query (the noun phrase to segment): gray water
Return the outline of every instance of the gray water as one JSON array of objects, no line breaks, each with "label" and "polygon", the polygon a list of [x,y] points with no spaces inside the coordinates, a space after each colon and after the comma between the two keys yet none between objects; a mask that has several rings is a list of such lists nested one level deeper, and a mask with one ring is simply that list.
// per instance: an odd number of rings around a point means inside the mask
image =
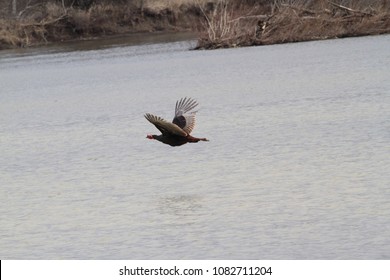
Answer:
[{"label": "gray water", "polygon": [[[121,45],[93,50],[36,50],[30,53],[0,52],[0,259],[390,259],[390,35],[278,45],[209,51],[190,51],[194,41],[184,41],[133,46]],[[193,136],[206,137],[211,141],[172,147],[145,138],[146,134],[159,132],[143,116],[147,111],[171,121],[176,100],[184,96],[194,97],[200,104]]]}]

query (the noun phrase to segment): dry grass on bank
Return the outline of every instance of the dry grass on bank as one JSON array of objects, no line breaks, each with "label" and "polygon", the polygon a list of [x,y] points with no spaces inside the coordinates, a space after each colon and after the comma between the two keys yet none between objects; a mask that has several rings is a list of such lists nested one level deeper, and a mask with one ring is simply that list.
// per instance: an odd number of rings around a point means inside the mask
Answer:
[{"label": "dry grass on bank", "polygon": [[364,0],[358,1],[344,1],[334,2],[325,0],[301,1],[291,1],[274,0],[262,5],[252,5],[240,4],[236,1],[220,0],[212,13],[203,12],[205,19],[197,48],[207,49],[228,47],[258,45],[302,41],[368,35],[375,34],[390,33],[390,7],[387,0],[368,1]]},{"label": "dry grass on bank", "polygon": [[199,5],[207,6],[205,0],[134,0],[119,1],[115,2],[108,0],[97,0],[87,8],[82,8],[74,6],[63,6],[60,1],[55,2],[47,1],[30,6],[24,10],[19,11],[17,17],[0,17],[0,49],[12,47],[25,47],[38,44],[76,39],[90,38],[136,32],[171,31],[196,30],[201,20]]},{"label": "dry grass on bank", "polygon": [[229,0],[90,0],[82,0],[91,3],[88,7],[74,6],[75,0],[64,0],[65,5],[59,0],[17,0],[25,5],[20,8],[16,16],[10,17],[10,6],[0,6],[0,48],[23,47],[51,42],[98,37],[136,32],[171,31],[191,30],[199,32],[198,48],[208,49],[215,48],[269,44],[375,34],[390,33],[390,0]]}]

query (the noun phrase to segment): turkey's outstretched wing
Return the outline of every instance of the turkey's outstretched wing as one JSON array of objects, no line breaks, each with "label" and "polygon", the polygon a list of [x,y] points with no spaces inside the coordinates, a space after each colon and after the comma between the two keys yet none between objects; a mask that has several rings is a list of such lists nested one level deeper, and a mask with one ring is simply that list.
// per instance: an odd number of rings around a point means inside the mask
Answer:
[{"label": "turkey's outstretched wing", "polygon": [[155,116],[151,114],[147,113],[146,115],[145,113],[145,118],[159,129],[163,134],[172,134],[182,136],[186,136],[189,134],[188,133],[175,124],[166,121],[160,117]]},{"label": "turkey's outstretched wing", "polygon": [[196,101],[190,98],[183,98],[176,102],[175,111],[175,116],[172,122],[189,134],[190,134],[193,129],[195,125],[195,115],[197,111],[192,111],[198,104]]}]

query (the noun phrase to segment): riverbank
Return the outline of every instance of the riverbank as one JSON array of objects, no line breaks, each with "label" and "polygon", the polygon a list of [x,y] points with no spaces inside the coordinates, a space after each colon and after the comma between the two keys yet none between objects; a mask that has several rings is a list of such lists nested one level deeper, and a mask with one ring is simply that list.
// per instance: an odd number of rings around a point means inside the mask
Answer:
[{"label": "riverbank", "polygon": [[[34,46],[54,42],[89,39],[130,33],[163,31],[168,32],[192,31],[198,33],[198,43],[195,49],[208,49],[281,43],[378,34],[390,33],[390,5],[388,0],[378,0],[342,1],[343,5],[327,0],[299,1],[285,1],[247,0],[243,1],[225,0],[162,0],[136,1],[126,0],[113,2],[109,0],[71,1],[66,6],[66,1],[50,1],[36,0],[35,2],[29,1],[11,17],[4,6],[0,15],[0,49]],[[84,6],[79,3],[90,3]]]},{"label": "riverbank", "polygon": [[205,32],[201,33],[198,42],[197,49],[208,49],[243,46],[261,45],[338,38],[390,33],[390,5],[388,0],[366,1],[342,1],[343,5],[327,0],[316,0],[312,1],[276,1],[261,5],[238,4],[233,1],[219,1],[212,15],[203,12],[206,19]]},{"label": "riverbank", "polygon": [[35,46],[47,43],[98,38],[135,33],[154,32],[177,32],[199,30],[201,24],[202,16],[198,7],[202,4],[202,9],[209,10],[206,1],[200,1],[195,4],[195,0],[179,1],[169,1],[165,0],[155,1],[118,1],[112,4],[110,0],[95,0],[89,7],[69,5],[64,7],[61,2],[47,1],[30,6],[19,12],[16,17],[0,17],[0,49]]}]

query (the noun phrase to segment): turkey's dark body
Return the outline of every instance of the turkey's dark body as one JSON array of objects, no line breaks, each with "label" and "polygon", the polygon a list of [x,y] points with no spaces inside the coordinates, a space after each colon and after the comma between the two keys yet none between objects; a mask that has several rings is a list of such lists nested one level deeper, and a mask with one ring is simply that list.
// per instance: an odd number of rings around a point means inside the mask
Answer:
[{"label": "turkey's dark body", "polygon": [[197,111],[192,110],[198,105],[196,101],[189,98],[183,98],[176,103],[174,120],[170,123],[161,118],[148,113],[145,114],[145,118],[154,125],[163,133],[160,135],[147,135],[147,139],[154,139],[171,146],[180,146],[187,143],[195,143],[201,141],[209,141],[205,138],[199,138],[191,136],[190,134],[193,129],[195,125],[195,115]]}]

